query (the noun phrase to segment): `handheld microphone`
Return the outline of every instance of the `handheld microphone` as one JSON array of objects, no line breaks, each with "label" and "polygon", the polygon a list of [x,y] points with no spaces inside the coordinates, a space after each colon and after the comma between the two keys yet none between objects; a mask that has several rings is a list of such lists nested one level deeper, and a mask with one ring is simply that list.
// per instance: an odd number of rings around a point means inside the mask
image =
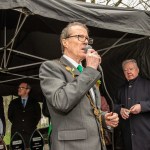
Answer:
[{"label": "handheld microphone", "polygon": [[[91,45],[86,45],[85,50],[86,54],[89,49],[93,49]],[[102,72],[102,68],[99,64],[98,69],[101,73]]]},{"label": "handheld microphone", "polygon": [[88,45],[86,45],[85,50],[86,54],[89,49],[93,49],[92,46]]}]

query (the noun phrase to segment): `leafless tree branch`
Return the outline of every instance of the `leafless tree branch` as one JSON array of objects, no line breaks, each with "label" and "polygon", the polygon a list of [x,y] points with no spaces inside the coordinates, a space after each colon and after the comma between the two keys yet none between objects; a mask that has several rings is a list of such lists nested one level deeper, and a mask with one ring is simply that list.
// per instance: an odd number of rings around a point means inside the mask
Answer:
[{"label": "leafless tree branch", "polygon": [[108,5],[111,0],[107,0],[106,5]]},{"label": "leafless tree branch", "polygon": [[144,0],[140,0],[140,2],[145,4],[146,6],[150,8],[150,5],[148,3],[149,1],[148,0],[145,2]]},{"label": "leafless tree branch", "polygon": [[118,2],[116,2],[114,6],[116,7],[120,5],[122,1],[123,0],[118,0]]}]

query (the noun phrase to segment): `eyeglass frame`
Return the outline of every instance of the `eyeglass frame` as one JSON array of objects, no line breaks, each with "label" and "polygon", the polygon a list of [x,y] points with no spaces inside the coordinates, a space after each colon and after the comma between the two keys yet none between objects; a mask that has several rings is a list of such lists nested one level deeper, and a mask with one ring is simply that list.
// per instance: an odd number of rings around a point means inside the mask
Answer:
[{"label": "eyeglass frame", "polygon": [[28,88],[22,87],[18,87],[18,89],[22,89],[20,90],[25,89],[30,89]]},{"label": "eyeglass frame", "polygon": [[[75,37],[81,42],[85,42],[86,39],[88,42],[88,44],[93,44],[93,41],[95,41],[91,38],[86,37],[83,35],[74,35],[66,37],[66,40],[68,38]],[[83,38],[84,36],[84,40],[79,39],[82,38]]]}]

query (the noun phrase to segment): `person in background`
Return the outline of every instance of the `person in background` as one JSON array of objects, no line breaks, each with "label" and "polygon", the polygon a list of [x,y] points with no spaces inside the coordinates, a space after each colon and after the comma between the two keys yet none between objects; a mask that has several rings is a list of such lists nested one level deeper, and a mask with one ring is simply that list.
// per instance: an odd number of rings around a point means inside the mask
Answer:
[{"label": "person in background", "polygon": [[1,123],[0,128],[0,135],[3,137],[5,134],[6,126],[5,115],[4,111],[3,98],[4,97],[0,96],[0,125]]},{"label": "person in background", "polygon": [[[39,74],[41,82],[41,88],[46,99],[48,107],[51,117],[52,128],[51,139],[51,149],[54,150],[101,150],[101,149],[105,150],[106,148],[104,141],[102,129],[102,125],[106,127],[108,125],[114,127],[118,126],[118,115],[115,113],[105,113],[100,110],[100,94],[98,89],[95,84],[102,74],[97,70],[98,66],[101,62],[101,58],[95,50],[93,49],[88,50],[86,54],[85,50],[86,46],[92,42],[92,38],[89,38],[88,31],[86,25],[78,22],[68,23],[68,26],[64,28],[61,34],[60,39],[63,52],[63,56],[59,59],[45,62],[41,65]],[[82,60],[86,59],[86,66],[83,70],[82,64]]]},{"label": "person in background", "polygon": [[30,138],[33,132],[37,127],[37,125],[41,118],[41,109],[39,104],[36,100],[31,98],[29,94],[31,90],[31,86],[28,83],[24,82],[20,84],[18,88],[18,95],[19,97],[11,101],[9,105],[8,112],[8,117],[11,123],[12,123],[11,132],[11,137],[17,132],[21,134],[25,142],[27,149],[29,146]]},{"label": "person in background", "polygon": [[124,150],[150,150],[150,98],[150,81],[146,79],[141,78],[139,75],[139,69],[136,60],[132,59],[128,59],[128,60],[123,61],[122,66],[125,77],[127,81],[125,85],[121,88],[118,91],[117,99],[118,103],[114,106],[116,111],[120,116],[120,126],[123,139],[123,144]]},{"label": "person in background", "polygon": [[101,110],[103,111],[110,112],[110,108],[105,97],[106,96],[101,95]]}]

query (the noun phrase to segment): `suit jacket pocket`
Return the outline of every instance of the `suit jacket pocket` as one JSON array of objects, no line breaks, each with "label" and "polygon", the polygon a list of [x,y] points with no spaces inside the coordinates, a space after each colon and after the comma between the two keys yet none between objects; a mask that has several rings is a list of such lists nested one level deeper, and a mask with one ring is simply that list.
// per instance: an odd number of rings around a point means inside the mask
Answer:
[{"label": "suit jacket pocket", "polygon": [[58,140],[82,140],[87,139],[87,130],[85,129],[81,129],[77,130],[68,130],[58,131]]}]

